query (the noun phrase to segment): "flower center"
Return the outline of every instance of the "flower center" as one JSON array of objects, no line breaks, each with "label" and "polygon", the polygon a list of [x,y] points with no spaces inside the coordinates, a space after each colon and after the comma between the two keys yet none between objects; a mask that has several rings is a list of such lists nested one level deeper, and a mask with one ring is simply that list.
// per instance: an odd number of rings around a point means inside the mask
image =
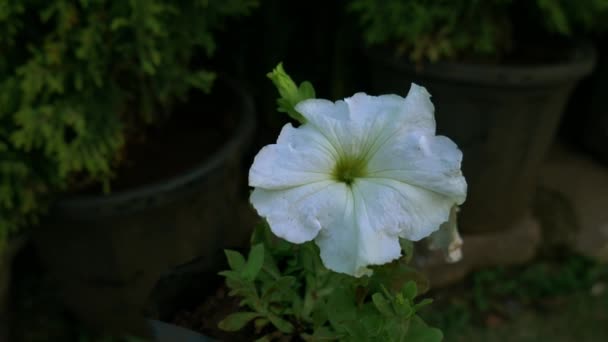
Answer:
[{"label": "flower center", "polygon": [[353,157],[341,157],[336,163],[332,172],[332,176],[336,181],[345,183],[349,185],[357,178],[364,177],[366,173],[366,163],[365,159],[361,158]]}]

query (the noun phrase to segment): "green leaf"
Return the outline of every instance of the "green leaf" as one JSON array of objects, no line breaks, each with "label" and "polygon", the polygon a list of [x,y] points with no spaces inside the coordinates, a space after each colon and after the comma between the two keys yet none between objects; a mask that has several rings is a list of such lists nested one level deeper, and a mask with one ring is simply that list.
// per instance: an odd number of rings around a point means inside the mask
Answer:
[{"label": "green leaf", "polygon": [[376,336],[380,335],[387,321],[392,321],[396,317],[393,312],[391,315],[393,317],[388,317],[379,312],[377,308],[372,304],[374,303],[370,303],[360,308],[357,308],[357,319],[359,323],[363,326],[368,336]]},{"label": "green leaf", "polygon": [[250,241],[251,245],[253,245],[261,243],[269,243],[270,241],[268,234],[269,228],[268,223],[264,220],[259,223],[255,225]]},{"label": "green leaf", "polygon": [[414,306],[414,309],[417,311],[426,306],[430,305],[433,301],[433,299],[429,298],[425,298]]},{"label": "green leaf", "polygon": [[292,290],[294,285],[296,282],[296,278],[291,276],[285,276],[280,278],[276,281],[263,292],[261,299],[263,301],[272,301],[272,296],[278,293],[286,292]]},{"label": "green leaf", "polygon": [[268,336],[270,335],[265,335],[260,338],[255,340],[255,342],[271,342],[271,337]]},{"label": "green leaf", "polygon": [[302,244],[299,249],[299,263],[305,271],[311,274],[314,274],[316,270],[315,263],[315,259],[318,257],[315,250],[312,247],[311,249],[309,244]]},{"label": "green leaf", "polygon": [[391,293],[396,293],[401,291],[406,283],[413,280],[415,282],[419,293],[423,293],[427,291],[429,286],[428,280],[424,274],[418,270],[400,261],[397,261],[374,268],[374,274],[370,280],[372,283],[371,287],[374,292],[379,290],[383,286],[387,287]]},{"label": "green leaf", "polygon": [[274,314],[270,313],[268,316],[268,318],[273,325],[280,331],[284,333],[291,333],[293,330],[293,325],[289,322],[285,320]]},{"label": "green leaf", "polygon": [[267,274],[273,279],[278,279],[281,277],[281,273],[277,265],[274,257],[270,253],[266,253],[264,257],[263,271]]},{"label": "green leaf", "polygon": [[276,256],[283,256],[292,255],[292,250],[293,245],[285,240],[277,237],[273,234],[267,222],[263,221],[255,227],[254,231],[251,238],[251,245],[255,245],[260,243],[264,243],[272,254]]},{"label": "green leaf", "polygon": [[[404,342],[413,341],[406,338],[409,328],[410,324],[410,320],[396,319],[391,319],[384,322],[383,329],[383,335],[390,337],[389,340],[393,341]],[[413,340],[417,342],[419,341]]]},{"label": "green leaf", "polygon": [[226,271],[222,271],[218,273],[219,275],[223,276],[228,279],[238,281],[242,281],[241,277],[239,273],[235,271],[231,271],[227,270]]},{"label": "green leaf", "polygon": [[125,18],[119,17],[114,19],[113,19],[110,25],[110,29],[111,31],[115,31],[124,27],[130,26],[129,25],[129,21]]},{"label": "green leaf", "polygon": [[342,335],[332,331],[327,327],[320,327],[315,329],[312,335],[308,334],[301,334],[300,337],[305,341],[333,341],[340,340]]},{"label": "green leaf", "polygon": [[370,341],[366,333],[365,327],[357,321],[349,321],[341,322],[337,327],[344,330],[348,336],[348,341]]},{"label": "green leaf", "polygon": [[404,239],[399,239],[399,240],[403,253],[402,259],[408,264],[411,260],[414,254],[414,244],[412,241]]},{"label": "green leaf", "polygon": [[252,312],[238,312],[230,315],[220,322],[219,321],[218,327],[223,330],[228,331],[237,331],[243,328],[247,323],[256,318],[262,316],[258,313]]},{"label": "green leaf", "polygon": [[315,98],[316,94],[313,86],[310,82],[306,81],[305,81],[300,84],[299,90],[298,88],[300,97],[307,99],[311,98]]},{"label": "green leaf", "polygon": [[278,109],[279,112],[285,112],[293,118],[301,123],[307,122],[303,115],[295,110],[295,106],[301,101],[315,97],[315,92],[311,82],[304,82],[298,87],[288,74],[284,71],[282,63],[279,63],[276,68],[266,75],[273,82],[279,93],[280,97],[277,101]]},{"label": "green leaf", "polygon": [[262,268],[264,261],[264,245],[260,243],[252,247],[249,253],[247,261],[242,271],[242,275],[245,280],[251,281],[255,280],[255,279]]},{"label": "green leaf", "polygon": [[[200,70],[190,73],[187,77],[187,82],[192,86],[197,89],[201,90],[205,93],[209,93],[215,80],[217,76],[215,73],[204,70]],[[159,58],[161,57],[156,57]]]},{"label": "green leaf", "polygon": [[269,320],[266,318],[260,317],[262,318],[259,318],[254,321],[254,325],[257,332],[259,332],[265,327],[269,324]]},{"label": "green leaf", "polygon": [[378,310],[381,313],[386,316],[390,317],[395,315],[394,311],[392,309],[390,304],[385,298],[383,294],[379,293],[376,293],[372,295],[372,301],[374,305]]},{"label": "green leaf", "polygon": [[239,271],[244,267],[246,262],[243,256],[238,252],[230,250],[224,250],[225,254],[227,258],[230,268],[235,271]]},{"label": "green leaf", "polygon": [[408,281],[404,286],[401,292],[403,296],[407,299],[411,301],[417,296],[417,287],[415,282],[413,281]]},{"label": "green leaf", "polygon": [[427,342],[439,342],[443,340],[443,333],[439,329],[427,326],[427,324],[418,316],[413,316],[410,322],[409,328],[405,339],[406,341]]},{"label": "green leaf", "polygon": [[397,316],[404,318],[408,318],[414,314],[415,312],[414,308],[411,306],[409,302],[405,302],[401,303],[397,302],[394,306]]}]

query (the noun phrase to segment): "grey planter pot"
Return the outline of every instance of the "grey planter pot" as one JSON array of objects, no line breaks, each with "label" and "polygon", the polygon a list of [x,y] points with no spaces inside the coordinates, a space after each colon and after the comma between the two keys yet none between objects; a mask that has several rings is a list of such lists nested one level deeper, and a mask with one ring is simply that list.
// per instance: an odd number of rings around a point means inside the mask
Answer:
[{"label": "grey planter pot", "polygon": [[151,328],[154,341],[159,342],[218,342],[211,338],[188,329],[183,328],[175,325],[156,320],[148,320],[149,324]]},{"label": "grey planter pot", "polygon": [[463,171],[469,185],[468,197],[459,217],[461,229],[465,234],[504,230],[528,215],[531,201],[536,184],[538,168],[554,135],[565,105],[573,88],[581,78],[590,73],[595,63],[595,51],[590,45],[571,50],[569,59],[557,64],[530,66],[513,66],[446,63],[417,66],[378,51],[370,51],[373,90],[378,93],[394,93],[405,95],[412,82],[425,86],[433,96],[438,134],[446,135],[455,141],[464,152]]},{"label": "grey planter pot", "polygon": [[[608,166],[608,107],[606,104],[606,96],[608,93],[608,36],[606,36],[598,46],[600,47],[599,56],[596,70],[589,81],[589,92],[584,100],[588,101],[586,118],[582,135],[583,144],[589,150],[599,159]],[[572,115],[581,116],[580,112],[575,107]]]},{"label": "grey planter pot", "polygon": [[[201,155],[201,162],[187,171],[160,182],[106,195],[74,196],[58,201],[42,225],[35,230],[33,236],[41,260],[57,284],[66,305],[79,319],[93,328],[107,333],[120,334],[126,333],[149,337],[150,333],[143,312],[150,294],[161,275],[175,266],[198,259],[203,269],[214,271],[220,261],[227,240],[239,233],[243,234],[239,207],[248,204],[242,190],[247,187],[239,181],[242,171],[241,163],[243,154],[252,136],[255,122],[253,103],[245,90],[229,82],[227,90],[234,99],[225,105],[237,118],[237,126],[221,148],[211,155]],[[189,150],[196,151],[197,146],[183,146]]]}]

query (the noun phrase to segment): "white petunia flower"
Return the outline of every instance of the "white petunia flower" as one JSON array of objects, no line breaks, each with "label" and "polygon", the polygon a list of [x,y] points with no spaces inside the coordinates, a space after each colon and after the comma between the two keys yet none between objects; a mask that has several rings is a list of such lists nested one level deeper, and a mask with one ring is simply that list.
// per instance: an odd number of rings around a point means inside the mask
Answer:
[{"label": "white petunia flower", "polygon": [[265,146],[255,158],[249,174],[249,185],[255,188],[251,197],[251,202],[260,215],[267,220],[274,234],[296,244],[314,240],[319,247],[324,265],[331,270],[356,276],[372,274],[367,266],[387,263],[401,256],[399,238],[416,241],[428,236],[448,220],[451,208],[465,201],[467,184],[460,170],[462,153],[450,139],[435,135],[434,107],[425,88],[413,84],[406,98],[394,95],[371,96],[361,93],[337,102],[319,99],[304,100],[295,108],[308,121],[295,129],[290,123],[283,127],[276,144]]}]

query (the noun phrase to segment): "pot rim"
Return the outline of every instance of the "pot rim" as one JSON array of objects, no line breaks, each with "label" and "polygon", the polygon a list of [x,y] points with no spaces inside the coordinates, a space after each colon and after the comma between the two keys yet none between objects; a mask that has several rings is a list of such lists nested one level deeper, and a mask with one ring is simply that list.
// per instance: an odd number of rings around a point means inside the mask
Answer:
[{"label": "pot rim", "polygon": [[469,62],[453,62],[445,61],[416,65],[402,58],[391,56],[386,49],[374,48],[366,49],[366,53],[372,61],[382,63],[400,71],[410,73],[422,78],[433,78],[462,83],[506,87],[523,87],[562,83],[580,79],[591,73],[596,63],[597,53],[595,46],[589,42],[568,46],[568,57],[565,61],[535,65],[513,64],[488,64]]},{"label": "pot rim", "polygon": [[173,324],[154,319],[147,319],[147,323],[153,334],[156,341],[160,342],[167,341],[175,341],[177,340],[187,342],[216,342],[216,340],[212,338],[195,331]]},{"label": "pot rim", "polygon": [[207,174],[221,166],[225,160],[244,146],[252,138],[255,127],[255,111],[252,98],[241,85],[235,81],[225,77],[221,77],[215,82],[219,81],[238,97],[238,122],[232,133],[221,147],[195,166],[172,177],[127,189],[118,191],[105,195],[69,195],[56,201],[50,211],[51,216],[71,215],[83,211],[95,211],[97,217],[104,216],[104,207],[110,207],[115,209],[108,212],[117,213],[126,213],[154,205],[158,205],[169,202],[183,192],[188,191],[191,185],[196,183]]}]

